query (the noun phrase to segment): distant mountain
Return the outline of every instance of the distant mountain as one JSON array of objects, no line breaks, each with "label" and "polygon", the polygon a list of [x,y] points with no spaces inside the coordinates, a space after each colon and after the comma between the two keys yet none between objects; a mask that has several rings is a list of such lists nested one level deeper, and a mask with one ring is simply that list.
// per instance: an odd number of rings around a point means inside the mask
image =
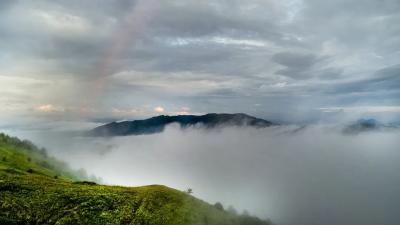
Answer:
[{"label": "distant mountain", "polygon": [[382,123],[374,119],[361,119],[347,126],[343,129],[343,132],[349,134],[357,134],[357,133],[370,131],[388,129],[394,129],[399,128],[399,126],[395,124],[392,123],[388,124]]},{"label": "distant mountain", "polygon": [[206,128],[211,128],[231,126],[248,126],[260,128],[276,125],[272,122],[247,115],[242,113],[234,114],[225,114],[209,113],[211,114],[199,115],[187,115],[167,116],[163,115],[150,118],[149,119],[109,123],[95,128],[89,132],[89,136],[116,136],[137,135],[158,133],[163,131],[168,124],[176,123],[180,125],[181,128],[184,128],[197,125]]}]

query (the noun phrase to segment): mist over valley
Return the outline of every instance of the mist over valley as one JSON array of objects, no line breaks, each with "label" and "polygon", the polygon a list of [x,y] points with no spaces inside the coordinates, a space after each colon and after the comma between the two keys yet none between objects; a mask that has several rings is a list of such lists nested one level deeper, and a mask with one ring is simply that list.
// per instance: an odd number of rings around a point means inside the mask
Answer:
[{"label": "mist over valley", "polygon": [[67,135],[63,133],[53,134],[50,142],[46,133],[34,135],[36,140],[48,148],[50,153],[67,162],[74,168],[83,168],[89,173],[100,177],[104,183],[127,186],[139,186],[161,183],[180,190],[193,189],[194,195],[207,201],[223,203],[226,207],[232,205],[240,212],[245,210],[262,218],[269,218],[277,224],[347,224],[351,225],[366,224],[384,219],[386,224],[396,224],[399,219],[395,209],[400,206],[397,200],[399,193],[396,188],[400,183],[398,172],[400,165],[399,138],[400,133],[398,129],[381,130],[379,129],[351,134],[344,132],[348,125],[312,125],[306,126],[286,125],[258,128],[248,126],[215,128],[210,130],[203,127],[190,127],[183,129],[177,124],[169,124],[163,132],[149,135],[113,137],[94,137]]}]

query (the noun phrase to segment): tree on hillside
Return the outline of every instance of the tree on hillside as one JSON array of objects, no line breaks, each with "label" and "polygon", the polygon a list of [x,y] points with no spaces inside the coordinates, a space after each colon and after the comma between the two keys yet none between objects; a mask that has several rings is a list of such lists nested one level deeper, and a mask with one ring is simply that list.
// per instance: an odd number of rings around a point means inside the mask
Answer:
[{"label": "tree on hillside", "polygon": [[214,207],[218,209],[219,210],[223,211],[224,209],[223,205],[219,202],[216,202],[214,205]]}]

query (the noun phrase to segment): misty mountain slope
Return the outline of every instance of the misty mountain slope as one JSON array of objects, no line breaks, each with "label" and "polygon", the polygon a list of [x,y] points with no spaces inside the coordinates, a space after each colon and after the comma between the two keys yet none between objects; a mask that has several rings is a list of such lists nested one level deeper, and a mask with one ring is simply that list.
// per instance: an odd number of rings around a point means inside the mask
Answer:
[{"label": "misty mountain slope", "polygon": [[199,116],[195,115],[159,116],[143,120],[139,120],[119,122],[114,122],[101,126],[95,128],[89,132],[89,135],[94,136],[118,136],[133,135],[150,134],[162,132],[167,124],[177,123],[182,128],[198,125],[208,129],[217,127],[238,126],[248,126],[260,128],[276,125],[269,121],[240,113],[236,114],[223,114],[211,113]]},{"label": "misty mountain slope", "polygon": [[0,134],[0,224],[18,224],[114,224],[159,225],[266,225],[271,223],[250,216],[233,214],[213,206],[194,197],[184,192],[159,185],[155,185],[139,187],[123,187],[99,185],[93,182],[72,181],[77,177],[72,173],[56,166],[55,159],[49,158],[39,149],[29,142],[23,141]]},{"label": "misty mountain slope", "polygon": [[56,177],[65,180],[90,179],[94,180],[96,178],[88,178],[84,171],[75,171],[69,168],[67,164],[53,157],[48,156],[46,149],[42,148],[40,149],[30,142],[26,140],[22,141],[17,138],[8,136],[4,134],[0,133],[0,171],[18,174],[24,174],[33,173],[51,177]]}]

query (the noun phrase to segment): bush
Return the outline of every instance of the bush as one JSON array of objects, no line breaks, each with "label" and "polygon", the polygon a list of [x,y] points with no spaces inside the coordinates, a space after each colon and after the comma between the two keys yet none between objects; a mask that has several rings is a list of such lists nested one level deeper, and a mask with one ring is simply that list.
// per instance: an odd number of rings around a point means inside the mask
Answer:
[{"label": "bush", "polygon": [[214,204],[215,205],[213,206],[219,210],[223,211],[224,209],[223,205],[219,202],[218,202]]}]

